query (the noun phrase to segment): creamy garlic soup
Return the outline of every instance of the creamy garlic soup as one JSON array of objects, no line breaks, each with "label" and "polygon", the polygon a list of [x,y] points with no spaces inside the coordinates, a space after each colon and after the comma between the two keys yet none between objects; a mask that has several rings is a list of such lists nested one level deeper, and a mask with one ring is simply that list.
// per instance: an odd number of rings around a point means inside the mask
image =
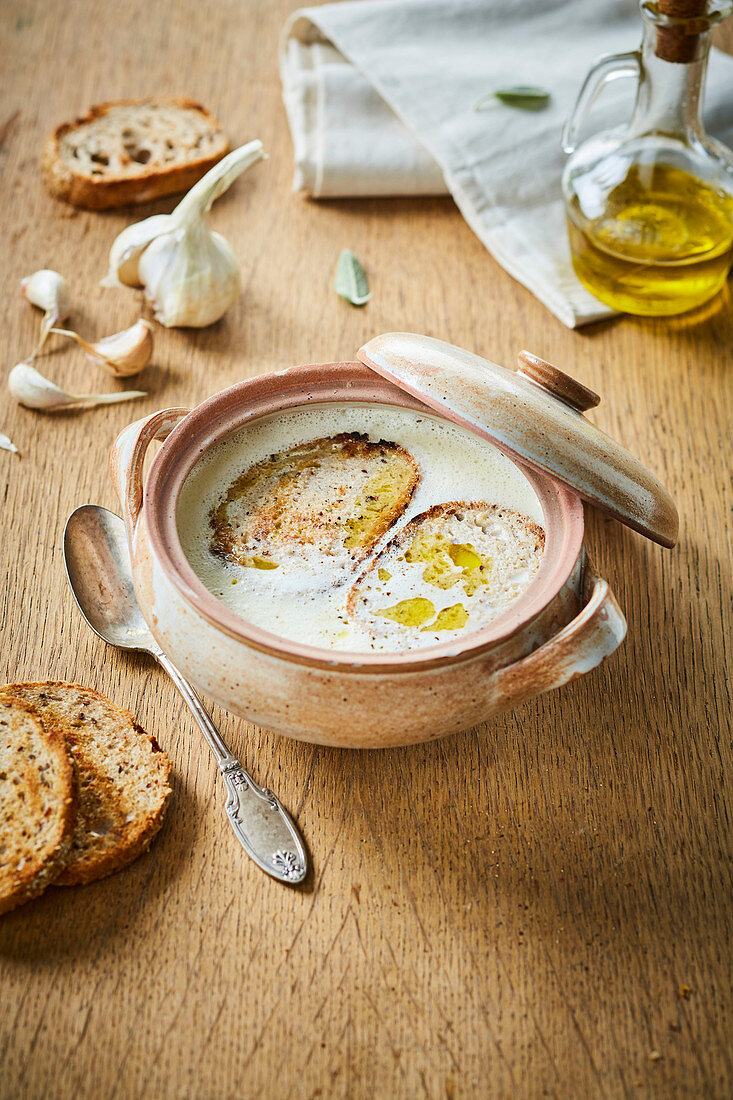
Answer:
[{"label": "creamy garlic soup", "polygon": [[[454,640],[490,622],[526,589],[538,567],[544,544],[542,506],[528,481],[505,455],[467,431],[430,415],[389,406],[348,405],[320,404],[258,420],[223,439],[197,462],[182,488],[177,509],[178,532],[185,555],[204,587],[242,618],[284,638],[327,649],[357,652],[398,651]],[[401,486],[411,478],[408,503],[370,547],[359,546],[364,524],[348,519],[340,546],[310,535],[310,521],[325,514],[313,506],[307,482],[320,460],[311,458],[308,441],[324,442],[334,454],[345,436],[358,439],[344,459],[345,485],[333,484],[340,503],[371,520],[388,495],[395,452],[399,454]],[[271,494],[283,470],[289,478],[289,508],[310,508],[301,530]],[[262,517],[236,542],[248,520],[247,507],[257,508],[260,484],[270,493]],[[360,449],[386,441],[381,450],[372,446],[368,461],[360,459]],[[299,445],[305,445],[294,463],[289,456]],[[332,515],[333,501],[323,502],[326,516]]]}]

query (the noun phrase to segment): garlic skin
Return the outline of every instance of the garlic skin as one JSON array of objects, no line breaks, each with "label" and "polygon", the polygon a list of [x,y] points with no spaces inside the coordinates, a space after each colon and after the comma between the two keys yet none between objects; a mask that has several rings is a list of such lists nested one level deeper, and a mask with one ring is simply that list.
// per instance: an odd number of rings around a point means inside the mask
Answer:
[{"label": "garlic skin", "polygon": [[17,447],[7,435],[0,431],[0,448],[13,453],[18,454],[20,453]]},{"label": "garlic skin", "polygon": [[53,328],[50,332],[73,340],[86,351],[89,358],[106,367],[117,377],[127,377],[137,373],[147,366],[152,355],[153,347],[152,325],[144,319],[140,319],[133,326],[93,343],[88,342],[73,330]]},{"label": "garlic skin", "polygon": [[91,407],[102,404],[112,404],[135,399],[147,395],[142,391],[130,391],[108,394],[71,394],[61,389],[38,372],[29,361],[22,361],[13,368],[8,377],[8,387],[12,395],[19,404],[31,409],[46,411],[53,411],[74,406],[82,406]]},{"label": "garlic skin", "polygon": [[42,269],[21,280],[21,292],[29,303],[45,311],[41,326],[41,334],[39,342],[30,358],[35,358],[43,347],[52,327],[66,320],[71,312],[68,285],[65,279],[57,272],[51,269]]},{"label": "garlic skin", "polygon": [[188,228],[157,238],[143,252],[139,262],[139,271],[147,297],[154,308],[156,320],[166,327],[205,327],[219,320],[237,298],[242,288],[238,264],[230,245],[220,234],[210,231],[202,221]]},{"label": "garlic skin", "polygon": [[218,163],[188,192],[170,215],[157,215],[127,228],[116,239],[110,252],[108,273],[102,285],[142,285],[147,299],[153,304],[157,321],[167,327],[205,327],[219,320],[236,299],[241,288],[238,263],[230,245],[221,235],[210,231],[206,221],[206,215],[214,201],[227,190],[241,173],[265,155],[260,141],[253,141],[229,154]]}]

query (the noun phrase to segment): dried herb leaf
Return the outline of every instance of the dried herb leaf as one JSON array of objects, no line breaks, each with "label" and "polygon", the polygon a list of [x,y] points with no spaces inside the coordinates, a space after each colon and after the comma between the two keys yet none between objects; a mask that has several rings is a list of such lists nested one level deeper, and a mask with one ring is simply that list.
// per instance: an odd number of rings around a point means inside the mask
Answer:
[{"label": "dried herb leaf", "polygon": [[0,448],[14,453],[19,454],[18,449],[8,436],[1,432],[0,433]]},{"label": "dried herb leaf", "polygon": [[517,85],[498,89],[483,96],[475,103],[473,109],[477,111],[482,109],[492,101],[498,100],[506,105],[525,109],[536,110],[545,106],[550,101],[550,92],[538,86],[527,86]]},{"label": "dried herb leaf", "polygon": [[350,249],[343,249],[339,255],[334,284],[337,293],[352,304],[356,306],[362,306],[368,302],[373,295],[370,291],[366,272],[356,255]]}]

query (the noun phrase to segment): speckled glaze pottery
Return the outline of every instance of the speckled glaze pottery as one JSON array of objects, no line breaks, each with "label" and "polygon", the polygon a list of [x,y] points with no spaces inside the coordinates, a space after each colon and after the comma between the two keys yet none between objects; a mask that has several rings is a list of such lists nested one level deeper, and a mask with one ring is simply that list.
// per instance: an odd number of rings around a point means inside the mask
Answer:
[{"label": "speckled glaze pottery", "polygon": [[[358,361],[296,367],[246,380],[212,397],[193,410],[166,409],[132,424],[116,439],[111,458],[112,475],[129,534],[136,593],[147,622],[162,648],[200,690],[230,711],[286,736],[322,744],[357,748],[394,746],[432,740],[471,726],[531,696],[562,685],[595,667],[618,647],[625,635],[626,623],[608,586],[592,569],[583,546],[583,504],[577,491],[517,456],[517,447],[504,447],[534,488],[544,513],[546,545],[540,570],[523,595],[492,624],[459,640],[405,653],[343,653],[306,646],[267,632],[235,615],[202,585],[185,558],[177,535],[176,504],[182,485],[200,455],[230,433],[255,419],[319,402],[386,404],[426,412],[426,402]],[[164,440],[143,484],[143,460],[152,440]]]}]

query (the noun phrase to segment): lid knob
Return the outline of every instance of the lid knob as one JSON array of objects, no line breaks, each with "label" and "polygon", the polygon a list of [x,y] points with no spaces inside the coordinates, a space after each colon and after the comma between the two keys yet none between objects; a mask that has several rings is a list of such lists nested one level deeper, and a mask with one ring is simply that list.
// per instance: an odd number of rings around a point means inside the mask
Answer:
[{"label": "lid knob", "polygon": [[547,361],[528,351],[522,350],[518,355],[518,372],[580,412],[597,406],[600,402],[600,396]]}]

